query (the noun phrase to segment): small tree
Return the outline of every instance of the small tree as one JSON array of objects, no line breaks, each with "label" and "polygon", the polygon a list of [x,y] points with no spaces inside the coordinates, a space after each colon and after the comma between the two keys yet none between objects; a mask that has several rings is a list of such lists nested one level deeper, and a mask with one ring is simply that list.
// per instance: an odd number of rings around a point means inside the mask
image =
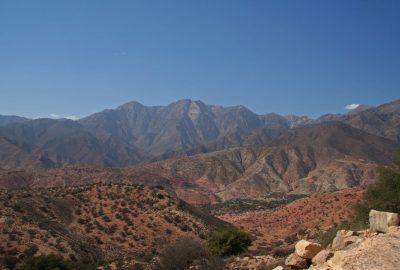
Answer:
[{"label": "small tree", "polygon": [[193,262],[207,257],[207,252],[203,245],[199,242],[191,238],[183,238],[178,240],[170,245],[165,247],[161,253],[159,257],[160,261],[158,265],[154,269],[171,270],[180,270],[189,269]]},{"label": "small tree", "polygon": [[249,234],[243,231],[233,228],[225,228],[215,232],[209,237],[208,242],[208,248],[211,254],[219,256],[225,256],[236,255],[246,250],[251,244],[251,239]]}]

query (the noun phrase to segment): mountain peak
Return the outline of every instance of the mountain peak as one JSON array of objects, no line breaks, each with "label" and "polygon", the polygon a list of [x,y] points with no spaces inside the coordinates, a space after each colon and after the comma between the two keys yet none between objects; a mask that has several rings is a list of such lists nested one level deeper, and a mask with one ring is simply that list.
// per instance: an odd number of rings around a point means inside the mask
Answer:
[{"label": "mountain peak", "polygon": [[124,104],[119,106],[117,109],[135,108],[136,107],[144,107],[144,105],[136,101],[132,101],[128,102]]}]

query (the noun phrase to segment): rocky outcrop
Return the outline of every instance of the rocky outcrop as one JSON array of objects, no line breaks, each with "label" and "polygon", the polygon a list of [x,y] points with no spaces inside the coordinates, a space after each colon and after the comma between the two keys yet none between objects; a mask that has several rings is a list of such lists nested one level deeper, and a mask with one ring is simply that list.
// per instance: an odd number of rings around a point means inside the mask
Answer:
[{"label": "rocky outcrop", "polygon": [[[400,228],[398,218],[398,214],[383,212],[372,210],[370,213],[370,227],[368,230],[355,232],[356,231],[343,230],[339,231],[328,249],[314,253],[318,246],[317,244],[314,249],[314,244],[304,240],[299,241],[296,245],[296,252],[292,254],[286,259],[285,264],[291,269],[328,270],[400,270]],[[306,249],[314,251],[310,253],[306,253]]]},{"label": "rocky outcrop", "polygon": [[385,270],[398,270],[400,265],[400,227],[391,227],[387,234],[380,234],[369,238],[365,238],[357,247],[348,250],[344,250],[336,252],[332,259],[327,262],[328,269],[337,270],[360,270],[364,269]]},{"label": "rocky outcrop", "polygon": [[396,213],[392,213],[373,210],[370,211],[369,217],[370,227],[371,231],[380,232],[388,232],[390,226],[398,226],[400,222],[400,215]]}]

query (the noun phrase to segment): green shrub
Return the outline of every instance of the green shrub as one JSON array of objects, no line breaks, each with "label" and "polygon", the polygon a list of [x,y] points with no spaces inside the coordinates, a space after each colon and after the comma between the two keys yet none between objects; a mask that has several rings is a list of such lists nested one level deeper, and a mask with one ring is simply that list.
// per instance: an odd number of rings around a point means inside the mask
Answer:
[{"label": "green shrub", "polygon": [[208,242],[208,248],[211,254],[219,256],[225,256],[236,255],[246,250],[251,244],[251,239],[249,234],[243,231],[233,228],[225,228],[215,232],[209,237]]},{"label": "green shrub", "polygon": [[368,224],[368,214],[371,209],[390,212],[400,213],[400,163],[392,166],[379,168],[379,177],[376,183],[369,186],[364,194],[362,201],[356,205],[356,210],[355,221],[361,223]]},{"label": "green shrub", "polygon": [[26,260],[23,264],[21,268],[21,270],[67,270],[71,269],[69,262],[66,261],[61,257],[51,254],[50,255],[44,256],[31,257]]}]

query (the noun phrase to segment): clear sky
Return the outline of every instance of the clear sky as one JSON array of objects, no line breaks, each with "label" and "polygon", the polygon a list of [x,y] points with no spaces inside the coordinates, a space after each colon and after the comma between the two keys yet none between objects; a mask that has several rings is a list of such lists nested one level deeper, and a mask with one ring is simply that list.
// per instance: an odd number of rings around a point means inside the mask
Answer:
[{"label": "clear sky", "polygon": [[163,105],[182,98],[199,99],[209,104],[244,105],[257,113],[304,114],[314,117],[327,112],[343,112],[345,104],[364,103],[374,105],[400,98],[400,1],[354,0],[336,1],[234,0],[162,0],[122,1],[106,0],[24,1],[0,0],[0,114],[13,114],[31,117],[48,117],[52,114],[81,117],[106,108],[113,108],[128,101],[135,100],[147,105]]}]

